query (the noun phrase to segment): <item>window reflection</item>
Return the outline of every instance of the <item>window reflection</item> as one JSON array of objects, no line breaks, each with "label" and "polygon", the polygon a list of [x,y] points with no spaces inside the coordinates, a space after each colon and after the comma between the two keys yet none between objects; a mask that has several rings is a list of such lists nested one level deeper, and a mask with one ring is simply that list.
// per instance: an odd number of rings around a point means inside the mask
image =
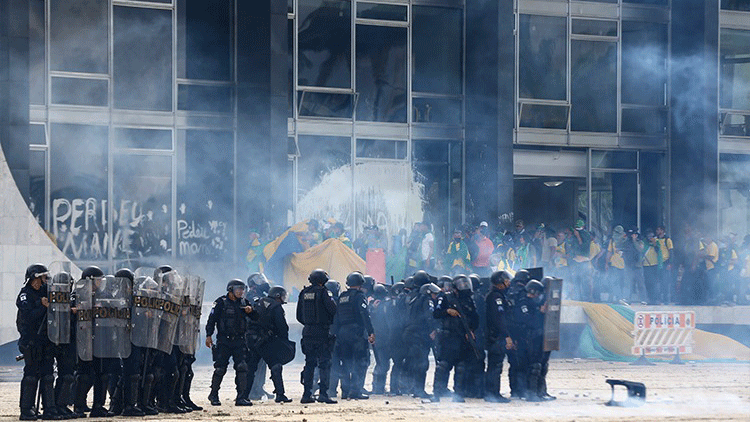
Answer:
[{"label": "window reflection", "polygon": [[298,73],[299,85],[305,86],[351,88],[351,5],[349,1],[337,0],[299,0],[298,7],[299,22],[298,39]]},{"label": "window reflection", "polygon": [[108,4],[108,0],[50,0],[50,66],[52,70],[79,72],[102,73],[108,73]]},{"label": "window reflection", "polygon": [[462,13],[460,9],[454,9],[438,7],[413,6],[412,11],[413,28],[412,34],[413,76],[413,91],[458,95],[462,94],[462,26]]},{"label": "window reflection", "polygon": [[571,40],[571,131],[606,132],[616,132],[617,126],[617,43],[591,41]]},{"label": "window reflection", "polygon": [[750,30],[721,29],[720,56],[721,78],[720,100],[721,108],[737,110],[750,110]]},{"label": "window reflection", "polygon": [[357,120],[388,122],[406,122],[407,117],[406,108],[406,53],[407,29],[403,28],[357,25],[356,61],[357,65],[356,82],[357,86],[356,90],[359,95],[357,106]]},{"label": "window reflection", "polygon": [[325,176],[334,170],[351,163],[351,140],[347,137],[319,136],[311,136],[299,135],[298,140],[300,155],[298,161],[298,199],[302,198],[308,192],[320,183]]},{"label": "window reflection", "polygon": [[45,103],[46,72],[45,51],[45,4],[44,0],[33,0],[29,2],[29,99],[31,104],[44,105]]},{"label": "window reflection", "polygon": [[666,105],[665,90],[667,76],[666,66],[667,60],[667,29],[666,25],[642,22],[624,21],[622,25],[622,103],[661,106]]},{"label": "window reflection", "polygon": [[[45,208],[46,188],[46,150],[31,150],[29,158],[29,190],[28,207],[38,223],[44,227],[46,220]],[[33,126],[41,126],[39,125],[30,125]]]},{"label": "window reflection", "polygon": [[524,98],[558,100],[566,100],[566,58],[567,50],[566,43],[567,25],[566,18],[528,15],[520,15],[519,31],[519,97]]},{"label": "window reflection", "polygon": [[721,0],[721,8],[726,10],[743,11],[750,11],[750,0]]}]

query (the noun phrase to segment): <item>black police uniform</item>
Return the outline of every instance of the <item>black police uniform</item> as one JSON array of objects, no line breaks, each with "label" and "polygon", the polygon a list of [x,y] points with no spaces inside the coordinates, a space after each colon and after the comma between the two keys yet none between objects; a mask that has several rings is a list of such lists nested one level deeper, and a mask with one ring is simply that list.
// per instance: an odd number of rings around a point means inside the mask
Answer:
[{"label": "black police uniform", "polygon": [[487,399],[493,401],[501,401],[500,389],[503,361],[506,354],[506,338],[510,337],[506,324],[507,303],[504,290],[498,288],[493,286],[487,295],[485,300],[486,314],[486,338],[487,362],[486,381],[485,386]]},{"label": "black police uniform", "polygon": [[305,365],[301,374],[302,382],[304,387],[303,402],[308,402],[312,400],[314,369],[318,367],[320,376],[319,385],[319,401],[329,401],[328,392],[330,377],[331,353],[335,337],[330,335],[329,330],[336,312],[336,305],[329,290],[319,283],[305,287],[300,293],[296,311],[296,318],[303,326],[301,344],[302,351],[305,355]]},{"label": "black police uniform", "polygon": [[214,303],[208,318],[206,329],[206,336],[209,337],[213,335],[215,328],[217,332],[217,341],[212,350],[215,369],[212,378],[209,399],[213,403],[218,402],[218,393],[222,379],[226,373],[230,356],[234,363],[236,389],[238,394],[236,400],[245,399],[241,394],[246,393],[247,377],[248,368],[246,362],[245,333],[249,317],[243,308],[250,305],[244,297],[231,300],[227,294],[218,298]]},{"label": "black police uniform", "polygon": [[352,288],[340,294],[334,332],[336,336],[336,349],[342,366],[341,377],[342,398],[350,398],[354,399],[365,398],[362,392],[364,381],[363,372],[365,372],[370,363],[369,348],[367,337],[374,333],[368,310],[367,299],[364,293],[358,289]]},{"label": "black police uniform", "polygon": [[391,326],[391,342],[389,347],[393,364],[391,371],[390,384],[390,395],[396,395],[406,393],[408,388],[405,383],[406,379],[406,350],[402,342],[402,337],[408,318],[408,303],[409,297],[407,292],[402,292],[389,301],[386,312],[391,314],[390,322]]},{"label": "black police uniform", "polygon": [[466,373],[465,385],[466,387],[466,396],[474,398],[483,398],[485,394],[485,369],[486,357],[485,353],[486,343],[486,334],[485,332],[486,322],[485,292],[483,292],[481,283],[478,283],[474,289],[473,297],[479,319],[479,324],[477,328],[474,332],[476,339],[476,344],[479,356],[472,353],[469,357],[468,369]]},{"label": "black police uniform", "polygon": [[467,333],[459,317],[452,317],[447,313],[448,309],[455,309],[461,314],[461,318],[465,318],[470,331],[476,330],[479,324],[479,319],[470,290],[457,294],[453,292],[441,293],[435,305],[433,317],[441,321],[441,330],[439,334],[439,346],[440,352],[435,372],[433,397],[436,401],[447,392],[447,385],[450,372],[455,366],[454,384],[455,398],[460,401],[465,393],[464,382],[468,364],[475,358],[471,345],[467,339],[472,333]]},{"label": "black police uniform", "polygon": [[372,394],[385,394],[385,384],[390,364],[390,348],[392,340],[391,337],[390,320],[391,316],[389,312],[388,299],[383,298],[371,302],[369,306],[370,317],[376,337],[377,341],[373,346],[373,350],[375,358],[375,366],[373,370]]},{"label": "black police uniform", "polygon": [[[264,389],[264,385],[266,380],[267,364],[262,358],[254,372],[252,365],[248,365],[249,369],[247,376],[247,383],[249,392],[247,398],[250,400],[259,400],[267,394]],[[263,285],[259,286],[253,283],[248,280],[248,290],[245,297],[251,305],[255,308],[255,306],[261,298],[265,297],[268,290],[267,285]],[[249,336],[254,336],[257,330],[258,322],[251,318],[248,322],[248,330],[246,334],[246,342],[249,351],[251,342],[250,344]],[[249,358],[246,360],[249,362]]]},{"label": "black police uniform", "polygon": [[417,294],[410,302],[408,306],[408,314],[402,336],[402,347],[406,349],[404,378],[408,389],[415,397],[430,398],[425,391],[426,374],[429,368],[429,352],[431,348],[431,341],[430,334],[437,329],[437,321],[433,318],[434,306],[430,294]]},{"label": "black police uniform", "polygon": [[[268,364],[271,372],[271,379],[274,385],[274,392],[277,398],[276,402],[285,401],[285,390],[282,375],[283,363],[273,360],[277,353],[268,349],[271,340],[275,338],[288,341],[288,333],[289,329],[281,302],[274,298],[265,297],[256,301],[253,306],[252,329],[248,330],[247,342],[248,350],[248,356],[247,360],[249,373],[254,373],[264,355],[269,360]],[[248,377],[248,395],[253,386],[254,377]]]},{"label": "black police uniform", "polygon": [[519,329],[519,333],[516,340],[518,357],[518,381],[520,390],[529,402],[541,400],[537,393],[538,384],[541,371],[544,315],[540,311],[541,303],[539,299],[528,298],[525,294],[516,301],[514,312],[514,318]]},{"label": "black police uniform", "polygon": [[508,377],[511,397],[524,397],[523,385],[518,382],[523,373],[520,368],[518,344],[525,335],[522,323],[518,316],[518,302],[525,297],[526,293],[524,285],[516,282],[513,282],[507,291],[505,296],[507,305],[505,309],[506,313],[506,325],[509,334],[517,348],[506,351],[509,366],[508,371]]},{"label": "black police uniform", "polygon": [[47,309],[42,303],[42,298],[47,297],[47,289],[46,284],[42,284],[39,290],[35,290],[29,281],[21,290],[16,300],[17,312],[16,326],[19,333],[18,347],[24,358],[24,369],[21,383],[20,406],[22,419],[36,419],[36,413],[34,409],[37,385],[39,385],[45,414],[49,417],[59,418],[54,401],[54,390],[53,361],[51,354],[52,345],[47,336]]}]

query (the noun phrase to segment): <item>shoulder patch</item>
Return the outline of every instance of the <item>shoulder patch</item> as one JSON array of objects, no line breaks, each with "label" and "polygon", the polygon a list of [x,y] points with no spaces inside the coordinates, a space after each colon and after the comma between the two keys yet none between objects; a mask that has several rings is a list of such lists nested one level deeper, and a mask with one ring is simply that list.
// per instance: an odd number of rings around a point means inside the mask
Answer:
[{"label": "shoulder patch", "polygon": [[315,298],[316,294],[313,292],[311,293],[305,293],[304,296],[304,300],[315,300]]},{"label": "shoulder patch", "polygon": [[367,308],[367,304],[363,302],[361,305],[362,307],[366,309]]},{"label": "shoulder patch", "polygon": [[22,301],[22,302],[27,300],[27,298],[26,293],[21,293],[19,296],[19,300]]},{"label": "shoulder patch", "polygon": [[339,302],[342,303],[348,303],[349,301],[349,297],[348,295],[344,295],[339,298]]},{"label": "shoulder patch", "polygon": [[495,301],[497,305],[502,305],[502,300],[501,298],[497,298]]},{"label": "shoulder patch", "polygon": [[333,293],[331,291],[327,291],[327,292],[329,296],[329,297],[333,297]]}]

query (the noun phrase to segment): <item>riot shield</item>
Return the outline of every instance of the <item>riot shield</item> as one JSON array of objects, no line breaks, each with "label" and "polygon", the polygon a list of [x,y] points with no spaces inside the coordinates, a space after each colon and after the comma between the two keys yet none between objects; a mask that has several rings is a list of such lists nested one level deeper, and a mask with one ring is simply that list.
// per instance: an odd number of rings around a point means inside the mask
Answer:
[{"label": "riot shield", "polygon": [[261,348],[261,354],[263,359],[268,365],[270,367],[276,364],[284,365],[290,362],[294,359],[296,350],[296,343],[292,341],[274,336]]},{"label": "riot shield", "polygon": [[126,358],[130,355],[131,349],[130,329],[129,325],[131,312],[130,305],[132,294],[130,279],[108,275],[102,279],[95,280],[93,288],[94,296],[93,303],[94,307],[93,340],[93,356],[100,358]]},{"label": "riot shield", "polygon": [[92,283],[90,279],[80,279],[75,284],[74,288],[75,298],[74,302],[76,311],[76,335],[77,353],[80,360],[85,361],[91,361],[93,358],[93,312]]},{"label": "riot shield", "polygon": [[69,261],[52,261],[48,267],[50,274],[53,275],[65,272],[70,275],[73,281],[80,279],[82,272],[76,265]]},{"label": "riot shield", "polygon": [[69,273],[63,271],[55,273],[48,285],[48,297],[49,305],[47,311],[47,334],[50,341],[57,345],[70,343],[71,321],[70,300],[72,279]]},{"label": "riot shield", "polygon": [[137,276],[134,282],[133,291],[133,297],[131,311],[131,341],[133,345],[145,348],[156,349],[158,344],[159,326],[164,301],[160,299],[160,287],[154,279],[149,276]]},{"label": "riot shield", "polygon": [[544,341],[543,346],[545,351],[560,350],[560,324],[561,312],[562,290],[563,279],[555,278],[548,281],[545,292],[546,304],[546,311],[544,315]]},{"label": "riot shield", "polygon": [[175,343],[179,345],[182,353],[190,355],[194,355],[197,350],[200,333],[200,320],[205,282],[202,278],[195,276],[185,276],[186,286],[183,296],[183,305],[177,332]]},{"label": "riot shield", "polygon": [[184,279],[174,270],[167,273],[162,274],[157,281],[160,286],[160,291],[159,298],[161,302],[159,317],[158,339],[156,348],[168,354],[172,352],[172,346],[175,345],[175,338],[178,322],[182,307],[181,304],[184,288]]}]

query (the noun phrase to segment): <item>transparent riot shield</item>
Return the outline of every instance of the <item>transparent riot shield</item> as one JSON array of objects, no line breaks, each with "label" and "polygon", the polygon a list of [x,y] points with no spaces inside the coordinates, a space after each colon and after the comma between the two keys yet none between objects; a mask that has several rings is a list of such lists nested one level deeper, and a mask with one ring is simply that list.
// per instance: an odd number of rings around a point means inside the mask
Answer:
[{"label": "transparent riot shield", "polygon": [[159,298],[161,302],[159,317],[158,339],[156,348],[168,354],[171,353],[173,345],[175,345],[175,339],[178,322],[182,308],[181,304],[184,288],[184,279],[180,276],[176,270],[161,274],[160,280],[156,282],[160,284],[160,291]]},{"label": "transparent riot shield", "polygon": [[186,291],[190,292],[182,297],[190,299],[186,307],[183,302],[183,305],[180,321],[180,325],[175,343],[179,345],[182,353],[190,355],[194,355],[199,347],[198,343],[200,335],[200,321],[205,284],[205,280],[196,276],[186,276]]},{"label": "transparent riot shield", "polygon": [[129,326],[130,320],[132,292],[129,279],[122,277],[116,277],[109,275],[101,279],[96,279],[93,288],[94,296],[93,303],[94,307],[93,340],[93,356],[100,358],[127,358],[131,351],[131,343]]},{"label": "transparent riot shield", "polygon": [[145,348],[156,349],[158,344],[159,324],[163,310],[163,301],[160,297],[160,285],[150,276],[137,276],[134,281],[131,311],[131,341],[133,345]]},{"label": "transparent riot shield", "polygon": [[48,267],[50,274],[54,276],[55,275],[64,272],[70,275],[73,281],[78,280],[81,278],[82,271],[74,264],[70,261],[52,261]]},{"label": "transparent riot shield", "polygon": [[71,321],[70,301],[71,297],[72,278],[68,272],[61,271],[53,275],[52,279],[48,283],[48,297],[49,305],[47,311],[47,334],[50,341],[57,345],[70,343]]},{"label": "transparent riot shield", "polygon": [[543,342],[544,351],[560,350],[560,326],[561,312],[562,290],[563,279],[556,278],[549,280],[545,290],[546,305],[547,309],[544,315],[544,344]]},{"label": "transparent riot shield", "polygon": [[85,361],[91,361],[93,358],[93,310],[92,283],[90,279],[79,279],[74,286],[74,304],[76,319],[76,335],[77,353],[80,360]]}]

